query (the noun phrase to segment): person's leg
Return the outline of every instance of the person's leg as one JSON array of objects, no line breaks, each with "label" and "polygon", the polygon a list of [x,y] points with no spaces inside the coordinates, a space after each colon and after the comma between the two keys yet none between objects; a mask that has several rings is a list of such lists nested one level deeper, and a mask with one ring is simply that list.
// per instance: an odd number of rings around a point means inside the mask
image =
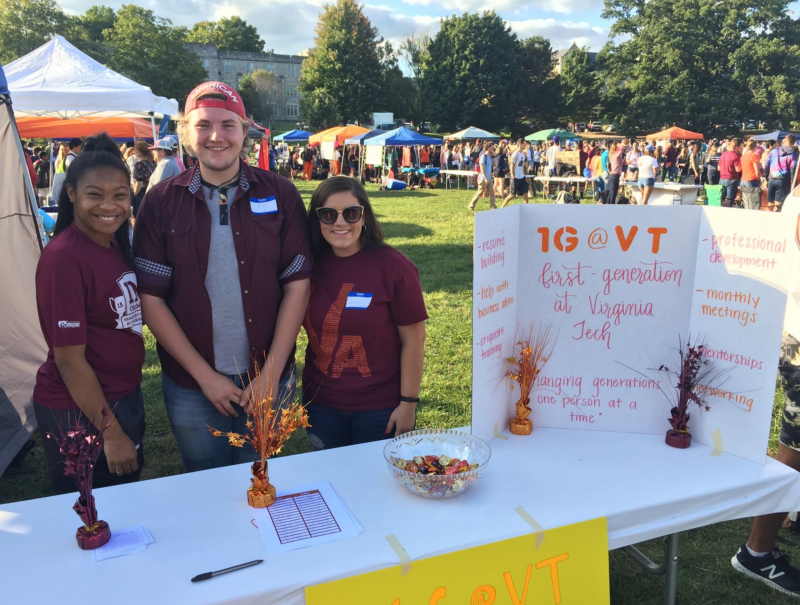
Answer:
[{"label": "person's leg", "polygon": [[741,188],[742,196],[742,201],[745,209],[752,210],[758,210],[760,205],[760,195],[761,191],[759,187],[755,187],[750,184],[743,183]]},{"label": "person's leg", "polygon": [[476,192],[469,205],[469,210],[474,210],[478,202],[482,195],[486,191],[487,185],[487,180],[483,178],[478,178],[476,186]]},{"label": "person's leg", "polygon": [[650,179],[640,179],[639,182],[640,188],[642,192],[642,205],[647,205],[653,190],[653,186],[651,186]]},{"label": "person's leg", "polygon": [[[64,476],[63,458],[56,439],[78,424],[90,426],[92,422],[79,410],[54,410],[41,405],[34,401],[34,409],[40,432],[44,436],[43,443],[45,458],[53,490],[57,494],[77,492],[77,488],[71,477]],[[110,472],[105,455],[101,452],[95,464],[93,472],[93,487],[98,488],[124,484],[138,481],[145,461],[143,439],[145,430],[144,409],[141,389],[137,388],[135,392],[125,398],[109,402],[121,427],[125,433],[137,446],[137,461],[139,468],[135,472],[120,476]]]},{"label": "person's leg", "polygon": [[87,423],[88,419],[78,410],[61,410],[53,409],[43,406],[34,400],[33,403],[34,411],[42,439],[46,467],[49,475],[52,489],[55,494],[64,494],[78,491],[74,482],[70,477],[64,475],[64,458],[59,451],[58,439],[79,421]]},{"label": "person's leg", "polygon": [[491,209],[495,209],[497,208],[496,203],[495,190],[491,187],[487,187],[488,191],[490,206]]},{"label": "person's leg", "polygon": [[618,193],[619,187],[619,175],[613,174],[609,174],[609,194],[607,202],[609,204],[616,204],[616,198]]},{"label": "person's leg", "polygon": [[353,441],[351,430],[351,415],[342,411],[327,407],[316,402],[312,401],[307,404],[306,409],[308,414],[310,427],[306,430],[313,448],[317,451],[325,449],[330,449],[352,445]]},{"label": "person's leg", "polygon": [[[754,518],[750,536],[747,542],[731,560],[733,567],[749,577],[759,580],[775,589],[788,594],[800,595],[800,573],[792,567],[776,548],[777,537],[786,516],[784,511]],[[800,350],[800,343],[790,335],[784,333],[779,368],[780,376],[784,391],[785,401],[777,460],[800,472],[800,408],[800,367],[792,362]]]},{"label": "person's leg", "polygon": [[773,179],[768,180],[767,201],[767,211],[775,211],[775,201],[780,189],[780,181]]},{"label": "person's leg", "polygon": [[387,408],[379,410],[360,412],[353,412],[351,417],[352,423],[352,443],[355,444],[377,441],[393,438],[395,435],[386,432],[389,419],[395,408]]},{"label": "person's leg", "polygon": [[[201,392],[181,387],[162,372],[162,390],[169,420],[174,433],[185,473],[231,465],[234,461],[234,450],[239,448],[231,447],[225,439],[213,437],[208,427],[224,432],[236,432],[237,428],[243,426],[245,414],[244,410],[235,405],[240,420],[233,416],[223,416],[211,402]],[[244,449],[252,450],[252,446],[246,444]]]},{"label": "person's leg", "polygon": [[721,179],[719,183],[722,188],[722,192],[721,207],[729,207],[732,205],[728,198],[729,196],[729,188],[730,180],[726,179]]}]

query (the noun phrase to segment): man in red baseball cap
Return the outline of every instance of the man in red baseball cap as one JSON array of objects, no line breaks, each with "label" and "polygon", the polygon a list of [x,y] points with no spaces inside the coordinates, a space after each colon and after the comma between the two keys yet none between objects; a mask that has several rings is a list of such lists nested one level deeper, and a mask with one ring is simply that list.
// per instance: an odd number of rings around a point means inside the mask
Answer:
[{"label": "man in red baseball cap", "polygon": [[[178,129],[187,152],[198,159],[196,166],[148,190],[137,217],[134,235],[134,259],[145,321],[156,338],[161,362],[164,399],[186,472],[256,460],[253,448],[231,448],[224,440],[214,439],[207,426],[226,432],[246,433],[244,408],[253,397],[265,398],[267,383],[275,385],[277,402],[294,395],[294,347],[310,294],[311,258],[306,209],[297,190],[288,178],[247,165],[242,156],[249,124],[241,96],[235,89],[221,82],[205,82],[188,95],[184,113],[178,120]],[[249,382],[257,367],[263,369],[260,380]]]}]

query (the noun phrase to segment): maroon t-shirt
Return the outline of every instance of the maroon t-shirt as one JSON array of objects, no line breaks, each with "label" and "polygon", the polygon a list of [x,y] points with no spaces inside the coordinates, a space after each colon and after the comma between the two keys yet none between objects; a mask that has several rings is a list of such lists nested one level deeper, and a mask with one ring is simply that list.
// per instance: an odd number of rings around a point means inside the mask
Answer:
[{"label": "maroon t-shirt", "polygon": [[720,173],[720,178],[723,180],[736,180],[741,179],[742,173],[741,156],[733,150],[726,150],[721,156],[718,164]]},{"label": "maroon t-shirt", "polygon": [[48,347],[48,358],[38,371],[33,396],[43,406],[59,409],[78,409],[69,392],[54,361],[53,347],[85,345],[85,357],[97,376],[107,401],[119,399],[133,393],[141,382],[145,350],[142,335],[142,316],[135,272],[126,264],[117,246],[105,247],[95,242],[73,224],[46,245],[40,258],[36,273],[37,304],[41,328]]},{"label": "maroon t-shirt", "polygon": [[678,155],[678,151],[676,147],[671,145],[664,151],[666,162],[666,166],[669,167],[674,166],[677,160]]},{"label": "maroon t-shirt", "polygon": [[400,397],[400,361],[401,343],[397,327],[412,325],[427,319],[418,270],[412,262],[397,250],[388,247],[364,249],[349,257],[341,258],[330,252],[314,262],[314,286],[304,324],[308,337],[303,378],[304,398],[332,408],[348,411],[368,411],[398,406]]}]

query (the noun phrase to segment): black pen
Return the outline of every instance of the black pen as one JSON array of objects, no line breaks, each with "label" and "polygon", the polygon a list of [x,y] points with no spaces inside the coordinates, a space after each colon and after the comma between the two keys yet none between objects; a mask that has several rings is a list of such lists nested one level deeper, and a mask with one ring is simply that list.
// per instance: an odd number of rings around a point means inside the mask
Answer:
[{"label": "black pen", "polygon": [[213,578],[220,575],[239,570],[253,566],[262,563],[264,560],[256,560],[245,563],[217,571],[207,572],[199,575],[191,579],[191,582],[197,582]]}]

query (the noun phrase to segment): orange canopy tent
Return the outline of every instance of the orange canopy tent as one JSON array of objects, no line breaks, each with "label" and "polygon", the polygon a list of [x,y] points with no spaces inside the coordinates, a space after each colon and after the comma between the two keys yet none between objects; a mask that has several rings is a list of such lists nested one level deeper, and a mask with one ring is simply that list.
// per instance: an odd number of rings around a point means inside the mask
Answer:
[{"label": "orange canopy tent", "polygon": [[369,129],[358,126],[351,125],[331,128],[318,133],[309,137],[309,144],[322,143],[322,142],[337,141],[342,145],[346,139],[371,131]]},{"label": "orange canopy tent", "polygon": [[106,131],[113,139],[132,139],[139,138],[153,140],[153,129],[150,121],[139,118],[83,118],[64,120],[56,118],[31,116],[21,117],[16,120],[21,138],[68,139],[94,135]]},{"label": "orange canopy tent", "polygon": [[645,136],[647,140],[660,140],[671,139],[675,140],[698,139],[703,139],[704,137],[702,134],[693,132],[677,127],[671,127],[671,128]]}]

